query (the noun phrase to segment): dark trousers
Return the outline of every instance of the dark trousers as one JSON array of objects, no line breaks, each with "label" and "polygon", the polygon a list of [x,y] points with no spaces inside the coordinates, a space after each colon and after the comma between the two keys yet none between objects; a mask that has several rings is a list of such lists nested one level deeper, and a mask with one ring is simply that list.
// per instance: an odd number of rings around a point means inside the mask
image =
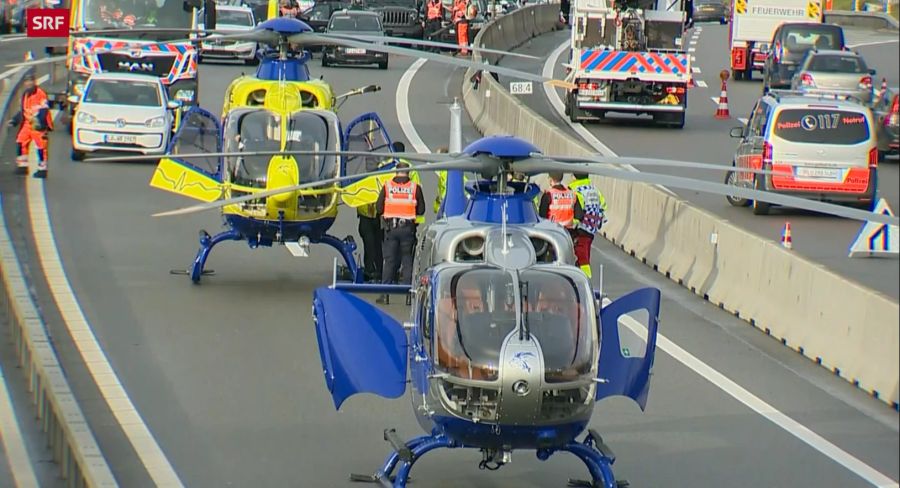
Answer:
[{"label": "dark trousers", "polygon": [[432,38],[433,34],[440,30],[442,26],[442,23],[440,19],[435,19],[431,20],[427,20],[424,27],[424,40],[433,40]]},{"label": "dark trousers", "polygon": [[363,250],[364,272],[366,281],[377,281],[382,278],[383,262],[382,250],[383,232],[381,226],[380,218],[371,218],[359,215],[359,220],[358,231],[363,243]]},{"label": "dark trousers", "polygon": [[[412,278],[412,271],[416,241],[416,225],[402,225],[385,231],[384,235],[383,248],[384,265],[382,277],[382,283],[387,284],[397,283],[402,284],[411,284]],[[397,274],[401,274],[399,282],[397,280]]]}]

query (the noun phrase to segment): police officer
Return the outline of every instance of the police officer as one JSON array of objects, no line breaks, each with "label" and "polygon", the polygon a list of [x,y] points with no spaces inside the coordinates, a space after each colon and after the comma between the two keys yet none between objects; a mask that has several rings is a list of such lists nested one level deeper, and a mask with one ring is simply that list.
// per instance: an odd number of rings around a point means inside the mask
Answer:
[{"label": "police officer", "polygon": [[548,174],[550,181],[550,186],[542,196],[539,207],[539,216],[557,223],[569,230],[570,234],[575,230],[575,222],[583,219],[584,211],[576,196],[574,191],[568,188],[562,184],[563,173],[559,172],[553,172]]},{"label": "police officer", "polygon": [[[376,212],[381,218],[384,231],[383,252],[384,262],[383,266],[382,283],[389,284],[396,282],[399,272],[401,284],[411,284],[413,260],[416,242],[417,220],[425,214],[425,201],[421,186],[409,177],[409,163],[401,160],[397,166],[398,174],[386,182],[376,203]],[[389,303],[387,295],[382,295],[376,302],[383,304]]]},{"label": "police officer", "polygon": [[573,173],[575,179],[568,186],[574,192],[578,202],[583,210],[583,216],[575,221],[575,228],[571,232],[573,240],[577,265],[584,271],[588,278],[592,278],[591,267],[591,246],[595,235],[601,228],[606,208],[605,198],[592,184],[587,173]]}]

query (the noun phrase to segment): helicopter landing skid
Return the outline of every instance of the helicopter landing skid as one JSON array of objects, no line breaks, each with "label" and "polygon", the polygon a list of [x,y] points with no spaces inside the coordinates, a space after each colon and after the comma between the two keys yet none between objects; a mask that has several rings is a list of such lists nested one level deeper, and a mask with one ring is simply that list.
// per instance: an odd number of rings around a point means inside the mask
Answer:
[{"label": "helicopter landing skid", "polygon": [[241,233],[233,229],[229,229],[211,237],[206,230],[200,230],[199,235],[200,247],[194,261],[188,270],[171,270],[170,274],[189,275],[194,283],[199,283],[201,277],[214,274],[214,270],[204,270],[206,261],[212,248],[219,243],[228,240],[238,241],[244,238]]},{"label": "helicopter landing skid", "polygon": [[386,459],[381,469],[373,475],[367,475],[351,474],[351,481],[377,483],[386,488],[405,488],[410,480],[409,474],[414,463],[428,452],[441,448],[457,448],[462,446],[442,435],[435,435],[419,436],[405,443],[400,440],[394,429],[386,429],[384,433],[385,440],[392,444],[393,450]]},{"label": "helicopter landing skid", "polygon": [[625,480],[616,480],[612,470],[612,465],[615,461],[615,455],[603,441],[601,436],[594,429],[589,429],[588,434],[582,442],[572,442],[561,448],[537,450],[537,457],[542,461],[546,460],[557,451],[569,452],[579,458],[587,467],[592,477],[591,481],[569,479],[568,485],[573,487],[596,488],[624,488],[630,485]]}]

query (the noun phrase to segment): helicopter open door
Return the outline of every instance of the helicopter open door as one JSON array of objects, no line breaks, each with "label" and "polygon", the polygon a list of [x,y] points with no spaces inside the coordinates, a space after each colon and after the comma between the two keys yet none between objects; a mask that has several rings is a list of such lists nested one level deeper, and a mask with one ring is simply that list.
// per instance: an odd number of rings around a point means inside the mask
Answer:
[{"label": "helicopter open door", "polygon": [[332,395],[336,410],[349,397],[358,393],[371,393],[387,398],[397,398],[403,395],[406,389],[407,369],[407,338],[402,325],[377,307],[350,293],[328,288],[318,288],[313,295],[313,314],[326,384]]},{"label": "helicopter open door", "polygon": [[658,328],[658,318],[660,302],[660,290],[653,288],[642,288],[634,291],[614,301],[602,309],[600,315],[601,342],[596,400],[614,396],[623,396],[633,399],[643,411],[646,405],[649,389],[649,381],[654,361]]},{"label": "helicopter open door", "polygon": [[170,157],[161,159],[150,182],[150,186],[205,202],[213,202],[222,196],[220,172],[220,158],[216,156],[186,159],[178,159],[177,154],[215,153],[221,152],[220,131],[220,124],[215,116],[199,107],[192,107],[183,114],[181,124],[166,150]]},{"label": "helicopter open door", "polygon": [[[387,153],[392,153],[392,142],[379,116],[373,112],[360,115],[349,123],[344,131],[342,147],[344,151],[370,151],[374,153],[386,153],[378,156],[357,156],[345,157],[342,162],[342,174],[349,176],[377,170],[380,163],[387,158]],[[377,199],[384,182],[389,179],[390,175],[383,175],[348,181],[342,184],[344,191],[341,195],[343,202],[349,206],[354,207],[374,203]],[[391,168],[388,164],[385,169]]]}]

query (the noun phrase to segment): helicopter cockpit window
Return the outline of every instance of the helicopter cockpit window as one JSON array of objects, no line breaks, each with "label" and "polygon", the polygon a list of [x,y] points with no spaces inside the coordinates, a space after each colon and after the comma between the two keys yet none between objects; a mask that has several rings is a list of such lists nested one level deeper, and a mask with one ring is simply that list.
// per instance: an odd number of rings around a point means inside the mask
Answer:
[{"label": "helicopter cockpit window", "polygon": [[[269,152],[281,150],[282,128],[281,115],[264,110],[252,110],[245,112],[241,112],[230,114],[226,126],[224,140],[224,152]],[[231,181],[239,185],[265,189],[269,163],[274,155],[250,155],[225,158],[227,173]]]},{"label": "helicopter cockpit window", "polygon": [[[327,120],[321,115],[309,112],[298,112],[291,116],[287,131],[286,151],[333,151],[338,149],[337,142],[337,136]],[[304,183],[337,177],[339,168],[337,156],[293,155],[299,167],[300,182]]]},{"label": "helicopter cockpit window", "polygon": [[436,310],[437,362],[439,368],[455,376],[468,379],[492,381],[498,378],[498,364],[502,345],[508,334],[516,329],[516,288],[509,272],[493,268],[475,268],[462,271],[451,276],[442,278]]},{"label": "helicopter cockpit window", "polygon": [[[218,149],[218,141],[219,133],[218,128],[214,120],[197,112],[186,114],[183,120],[173,144],[171,153],[175,155],[182,154],[215,153]],[[191,159],[189,163],[212,174],[218,171],[219,161],[217,156],[205,156]]]},{"label": "helicopter cockpit window", "polygon": [[581,376],[590,373],[593,365],[593,352],[594,334],[596,330],[596,318],[592,315],[590,306],[593,296],[586,280],[575,280],[567,275],[549,270],[527,270],[520,273],[519,278],[524,290],[523,296],[524,322],[527,329],[536,339],[540,345],[545,367],[545,382],[556,383],[578,380]]}]

